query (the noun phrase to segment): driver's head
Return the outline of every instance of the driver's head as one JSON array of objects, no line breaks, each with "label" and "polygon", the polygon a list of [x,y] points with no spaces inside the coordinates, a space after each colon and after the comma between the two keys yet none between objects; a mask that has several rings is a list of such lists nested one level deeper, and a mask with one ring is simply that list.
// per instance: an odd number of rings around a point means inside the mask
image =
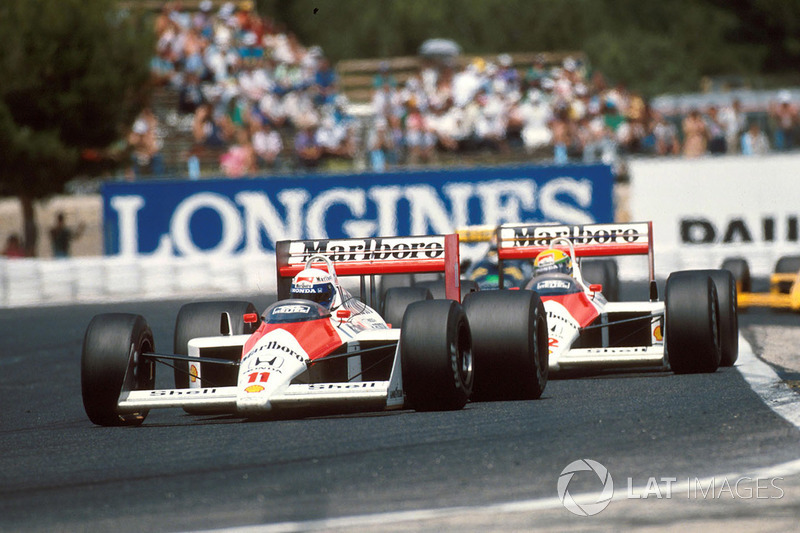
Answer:
[{"label": "driver's head", "polygon": [[548,249],[539,253],[534,260],[534,276],[557,272],[572,275],[573,270],[571,257],[566,253],[557,249]]},{"label": "driver's head", "polygon": [[292,281],[291,290],[291,297],[304,299],[314,301],[327,308],[330,309],[336,294],[336,289],[333,276],[327,272],[323,270],[315,268],[308,268],[298,273]]}]

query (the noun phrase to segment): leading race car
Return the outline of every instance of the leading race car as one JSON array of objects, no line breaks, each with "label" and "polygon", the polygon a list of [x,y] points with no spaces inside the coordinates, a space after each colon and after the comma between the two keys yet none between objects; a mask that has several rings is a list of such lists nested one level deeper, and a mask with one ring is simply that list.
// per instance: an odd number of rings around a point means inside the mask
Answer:
[{"label": "leading race car", "polygon": [[[179,407],[192,414],[229,413],[247,418],[261,418],[281,413],[303,414],[413,407],[418,410],[462,409],[473,391],[476,359],[507,362],[506,373],[514,377],[504,388],[525,397],[539,397],[547,380],[546,319],[537,295],[527,291],[501,301],[479,298],[462,308],[460,297],[457,235],[444,236],[279,242],[276,249],[278,300],[260,315],[250,301],[193,302],[182,306],[175,324],[174,353],[157,353],[151,330],[142,316],[134,314],[104,314],[93,317],[84,337],[81,367],[83,405],[92,423],[108,426],[141,424],[151,408]],[[418,288],[394,288],[387,293],[384,307],[395,323],[389,323],[372,309],[376,274],[442,272],[447,299],[435,300]],[[174,369],[175,388],[155,389],[155,371],[160,362]],[[338,275],[361,276],[361,300],[354,299],[339,283]],[[507,340],[516,352],[513,358],[505,357],[505,348],[494,343],[495,334]],[[494,310],[497,305],[514,310],[517,320],[508,321]],[[488,369],[482,381],[504,378],[505,374]],[[479,317],[480,327],[471,328],[467,316]]]},{"label": "leading race car", "polygon": [[[534,259],[534,276],[526,287],[537,292],[543,301],[549,326],[550,371],[580,368],[608,369],[623,368],[644,368],[671,369],[676,373],[713,372],[720,365],[732,366],[738,356],[738,327],[735,280],[728,270],[705,270],[673,272],[667,280],[665,301],[659,301],[653,258],[652,222],[623,224],[557,225],[503,225],[497,231],[499,264],[507,260]],[[584,276],[581,266],[583,258],[619,256],[624,255],[646,255],[648,259],[649,301],[610,302],[603,296],[603,286]],[[500,286],[505,287],[501,267]]]}]

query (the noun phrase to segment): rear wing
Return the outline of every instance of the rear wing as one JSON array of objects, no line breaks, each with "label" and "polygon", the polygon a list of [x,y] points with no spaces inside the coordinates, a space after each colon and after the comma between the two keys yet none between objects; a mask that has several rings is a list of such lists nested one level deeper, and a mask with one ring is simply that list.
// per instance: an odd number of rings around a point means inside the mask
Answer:
[{"label": "rear wing", "polygon": [[[602,257],[636,255],[647,255],[648,259],[651,300],[657,300],[657,291],[655,279],[652,222],[572,225],[514,224],[502,225],[497,228],[498,256],[499,261],[515,259],[534,259],[538,253],[551,247],[555,239],[567,239],[572,243],[576,257]],[[563,244],[554,243],[553,247],[561,249],[568,248]]]},{"label": "rear wing", "polygon": [[[361,288],[362,298],[366,298],[365,278],[370,278],[369,306],[377,302],[375,275],[410,273],[444,273],[446,298],[460,301],[459,239],[457,234],[443,235],[399,237],[380,237],[360,239],[281,241],[276,243],[277,281],[278,299],[289,299],[292,278],[305,267],[306,263],[312,256],[319,255],[327,257],[333,264],[338,276],[361,276]],[[315,266],[325,266],[321,263]]]}]

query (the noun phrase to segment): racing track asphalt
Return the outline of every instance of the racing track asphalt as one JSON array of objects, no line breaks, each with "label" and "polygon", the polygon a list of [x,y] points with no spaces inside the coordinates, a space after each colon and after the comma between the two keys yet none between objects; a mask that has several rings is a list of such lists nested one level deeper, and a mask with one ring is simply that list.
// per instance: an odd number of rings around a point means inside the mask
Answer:
[{"label": "racing track asphalt", "polygon": [[[670,373],[622,374],[551,380],[541,401],[470,404],[462,411],[437,413],[393,412],[250,423],[227,417],[197,417],[175,410],[152,411],[141,428],[104,428],[93,426],[83,412],[80,388],[80,354],[83,331],[94,313],[112,311],[143,313],[153,329],[157,348],[170,350],[175,317],[182,302],[165,301],[0,310],[0,531],[183,531],[281,523],[272,530],[312,530],[314,524],[286,525],[293,522],[382,513],[554,499],[558,476],[567,464],[585,457],[601,462],[613,476],[618,491],[624,491],[627,477],[642,487],[650,477],[700,478],[728,472],[744,472],[800,459],[800,431],[771,411],[733,368],[708,375],[675,376]],[[539,522],[530,510],[524,519],[554,529],[626,529],[674,526],[691,503],[674,502],[671,510],[659,512],[657,502],[630,500],[618,509],[633,508],[632,512],[606,512],[592,518],[575,517],[561,506],[541,515],[548,520]],[[739,505],[691,507],[694,524],[755,520],[772,515],[792,519],[800,517],[800,479],[796,474],[779,481],[785,496],[780,502],[756,501]],[[508,514],[480,521],[439,524],[436,529],[475,531],[516,529]],[[755,311],[742,316],[743,331],[763,323],[800,324],[796,315]],[[576,476],[569,490],[594,488],[598,478]],[[159,369],[157,386],[170,386],[171,370]],[[377,523],[365,530],[391,530],[390,524]],[[429,528],[411,521],[409,531]],[[345,530],[356,529],[355,522],[343,522]],[[254,299],[259,308],[270,300]]]}]

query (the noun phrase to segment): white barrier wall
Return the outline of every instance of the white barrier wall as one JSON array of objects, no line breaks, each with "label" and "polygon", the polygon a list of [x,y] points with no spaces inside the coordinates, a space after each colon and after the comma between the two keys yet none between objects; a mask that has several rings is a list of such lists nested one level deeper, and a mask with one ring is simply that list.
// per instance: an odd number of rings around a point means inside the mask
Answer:
[{"label": "white barrier wall", "polygon": [[800,255],[800,243],[798,223],[800,216],[800,155],[769,155],[765,156],[728,156],[693,159],[654,159],[629,161],[630,177],[630,211],[632,220],[652,220],[654,228],[655,258],[657,277],[666,277],[671,271],[694,268],[718,268],[725,258],[739,256],[748,260],[752,276],[767,277],[773,270],[778,258],[784,255]]},{"label": "white barrier wall", "polygon": [[[654,228],[656,277],[662,280],[675,270],[695,268],[718,268],[726,257],[740,256],[747,259],[753,276],[766,277],[771,273],[778,258],[784,255],[800,255],[800,155],[771,155],[759,157],[729,156],[694,159],[646,159],[629,161],[630,185],[627,192],[627,207],[616,206],[616,213],[630,213],[630,219],[636,221],[652,220]],[[0,307],[162,298],[190,298],[252,292],[275,293],[275,263],[273,253],[255,255],[225,256],[205,256],[186,258],[140,256],[131,258],[97,257],[56,260],[48,259],[0,259]],[[647,267],[640,257],[620,259],[620,275],[623,280],[646,279]]]},{"label": "white barrier wall", "polygon": [[191,298],[242,293],[276,293],[274,254],[227,257],[214,256],[189,258],[157,257],[123,258],[111,257],[77,258],[56,260],[46,259],[0,259],[0,307],[10,307],[55,304],[83,303],[124,300],[175,298]]}]

